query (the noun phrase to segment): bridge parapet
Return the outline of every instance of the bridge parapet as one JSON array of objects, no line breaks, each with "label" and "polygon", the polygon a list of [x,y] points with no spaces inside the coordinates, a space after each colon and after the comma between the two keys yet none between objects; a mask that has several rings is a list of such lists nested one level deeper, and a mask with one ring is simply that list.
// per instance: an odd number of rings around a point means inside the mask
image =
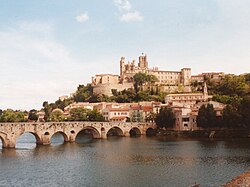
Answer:
[{"label": "bridge parapet", "polygon": [[34,122],[12,123],[0,123],[0,138],[2,142],[2,146],[6,148],[14,148],[16,145],[16,141],[18,137],[27,132],[31,133],[35,136],[37,144],[41,144],[43,145],[50,144],[51,137],[56,133],[60,133],[63,134],[65,142],[74,142],[78,133],[82,131],[87,129],[93,132],[93,137],[96,138],[103,138],[103,139],[107,138],[107,135],[110,130],[119,130],[119,136],[129,136],[131,130],[136,130],[137,134],[142,134],[142,135],[146,134],[147,130],[151,128],[155,130],[156,126],[154,123],[132,122],[96,122],[84,121],[82,122]]}]

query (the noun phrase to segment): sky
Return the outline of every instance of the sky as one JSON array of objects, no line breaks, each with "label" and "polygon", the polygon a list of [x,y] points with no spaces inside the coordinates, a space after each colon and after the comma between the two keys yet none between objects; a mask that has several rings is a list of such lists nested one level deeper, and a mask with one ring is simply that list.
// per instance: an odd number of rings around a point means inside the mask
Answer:
[{"label": "sky", "polygon": [[0,110],[9,108],[26,110],[42,108],[43,101],[55,102],[59,96],[68,95],[74,92],[79,84],[86,84],[91,82],[91,77],[97,74],[106,73],[119,74],[119,62],[121,57],[125,57],[127,61],[137,60],[142,53],[147,53],[149,67],[158,67],[163,70],[179,70],[184,67],[191,67],[193,75],[205,72],[222,72],[238,74],[250,72],[250,0],[244,0],[154,0],[69,0],[0,0]]}]

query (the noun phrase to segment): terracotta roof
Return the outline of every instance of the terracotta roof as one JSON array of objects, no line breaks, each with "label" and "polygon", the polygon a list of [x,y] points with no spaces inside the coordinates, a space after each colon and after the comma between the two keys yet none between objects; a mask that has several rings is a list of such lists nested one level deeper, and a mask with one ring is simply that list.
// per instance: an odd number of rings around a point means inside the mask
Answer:
[{"label": "terracotta roof", "polygon": [[153,107],[151,106],[143,106],[141,107],[144,112],[149,112],[153,110]]},{"label": "terracotta roof", "polygon": [[111,120],[116,119],[124,119],[128,116],[117,116],[110,118]]},{"label": "terracotta roof", "polygon": [[197,75],[193,75],[190,77],[203,77],[203,75],[199,74]]},{"label": "terracotta roof", "polygon": [[201,93],[185,93],[183,94],[169,94],[165,97],[170,96],[202,96],[205,94]]},{"label": "terracotta roof", "polygon": [[131,106],[131,109],[134,110],[141,110],[141,108],[138,104],[137,106]]},{"label": "terracotta roof", "polygon": [[108,111],[129,111],[129,109],[127,108],[112,108],[106,107],[110,110]]},{"label": "terracotta roof", "polygon": [[186,108],[183,106],[171,106],[171,108]]}]

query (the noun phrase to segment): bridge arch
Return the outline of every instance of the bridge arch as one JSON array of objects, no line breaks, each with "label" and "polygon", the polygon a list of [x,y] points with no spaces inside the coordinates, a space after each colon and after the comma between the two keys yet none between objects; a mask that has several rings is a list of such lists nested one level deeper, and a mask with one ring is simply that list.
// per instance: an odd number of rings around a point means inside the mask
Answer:
[{"label": "bridge arch", "polygon": [[5,138],[6,140],[7,136],[5,133],[1,132],[0,133],[0,140],[2,144],[2,148],[5,147],[6,147],[6,143]]},{"label": "bridge arch", "polygon": [[24,134],[26,133],[30,133],[31,134],[35,137],[37,145],[40,141],[41,143],[41,137],[36,133],[30,131],[26,131],[22,133],[20,133],[20,134],[16,136],[16,140]]},{"label": "bridge arch", "polygon": [[120,127],[115,126],[111,128],[107,131],[107,137],[110,136],[124,136],[124,132],[123,131]]},{"label": "bridge arch", "polygon": [[[32,142],[25,142],[27,141],[24,142],[18,142],[18,139],[22,137],[22,136],[26,134],[30,134],[34,136],[32,137],[35,137],[35,143],[36,145],[41,144],[42,140],[40,136],[36,133],[31,131],[25,131],[21,133],[16,136],[14,142],[15,142],[15,146],[18,146],[19,143],[21,144],[24,143],[34,143]],[[28,141],[30,140],[26,140]]]},{"label": "bridge arch", "polygon": [[148,136],[153,136],[155,134],[155,130],[151,127],[149,127],[148,129],[147,127],[146,134]]},{"label": "bridge arch", "polygon": [[[69,137],[68,136],[65,132],[61,131],[57,131],[53,133],[50,137],[50,141],[52,144],[52,140],[53,136],[58,135],[56,134],[60,134],[63,138],[63,142],[68,142],[69,141]],[[57,143],[58,143],[58,142],[57,141]]]},{"label": "bridge arch", "polygon": [[87,126],[81,129],[81,130],[76,133],[74,131],[74,135],[75,133],[77,138],[77,134],[78,136],[81,132],[85,132],[91,135],[92,135],[93,138],[97,139],[101,138],[101,135],[99,131],[95,128],[90,126]]},{"label": "bridge arch", "polygon": [[130,136],[140,136],[142,133],[140,129],[136,127],[135,127],[131,128],[131,130],[129,132]]}]

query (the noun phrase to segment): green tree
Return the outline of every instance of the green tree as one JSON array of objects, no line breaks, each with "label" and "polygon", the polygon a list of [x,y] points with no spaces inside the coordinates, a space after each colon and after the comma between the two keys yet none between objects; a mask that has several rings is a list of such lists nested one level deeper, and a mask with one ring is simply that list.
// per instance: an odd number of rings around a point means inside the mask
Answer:
[{"label": "green tree", "polygon": [[222,95],[216,94],[214,95],[213,96],[213,100],[219,102],[226,104],[235,105],[235,106],[240,104],[242,100],[242,97],[241,97],[237,95],[232,96],[228,95]]},{"label": "green tree", "polygon": [[81,85],[79,85],[76,92],[74,96],[74,101],[77,102],[82,102],[89,101],[91,98],[93,94],[93,89],[91,85],[89,83],[87,86]]},{"label": "green tree", "polygon": [[64,110],[65,107],[73,103],[74,102],[73,98],[67,98],[69,99],[60,100],[60,99],[55,102],[56,107],[62,110]]},{"label": "green tree", "polygon": [[64,121],[65,117],[62,110],[60,109],[55,109],[50,113],[49,117],[49,121],[58,122]]},{"label": "green tree", "polygon": [[140,91],[141,90],[142,92],[142,85],[146,83],[147,84],[150,86],[155,83],[158,82],[158,78],[154,75],[148,75],[145,73],[138,72],[140,73],[136,73],[133,77],[134,83],[134,88],[136,92],[136,93]]},{"label": "green tree", "polygon": [[57,108],[56,104],[54,103],[50,103],[49,105],[48,101],[44,101],[46,102],[43,102],[43,110],[45,113],[44,120],[47,121],[48,121],[50,113],[55,109]]},{"label": "green tree", "polygon": [[229,75],[225,76],[217,87],[217,93],[222,94],[220,95],[238,96],[242,96],[246,94],[248,89],[248,85],[247,84],[244,76],[232,76]]},{"label": "green tree", "polygon": [[229,105],[226,106],[223,110],[223,117],[222,115],[223,122],[223,126],[231,128],[238,127],[240,126],[242,117],[241,116],[239,112],[237,107],[229,104]]},{"label": "green tree", "polygon": [[91,110],[93,111],[88,111],[87,113],[87,117],[88,121],[105,121],[103,116],[96,110]]},{"label": "green tree", "polygon": [[27,113],[25,112],[19,111],[15,111],[11,109],[6,109],[8,110],[4,110],[1,116],[0,121],[3,122],[23,122],[27,121]]},{"label": "green tree", "polygon": [[147,75],[146,82],[150,84],[153,84],[159,81],[158,78],[154,75]]},{"label": "green tree", "polygon": [[114,96],[114,100],[119,103],[126,103],[133,102],[135,100],[136,94],[134,90],[134,89],[129,88],[131,89],[126,89],[121,91],[117,93],[117,96]]},{"label": "green tree", "polygon": [[147,91],[141,91],[137,93],[136,97],[136,101],[150,101],[151,100],[151,96],[149,92]]},{"label": "green tree", "polygon": [[243,97],[243,99],[239,108],[240,113],[242,116],[242,122],[244,125],[244,127],[248,127],[246,128],[250,129],[250,95]]},{"label": "green tree", "polygon": [[200,127],[207,128],[211,127],[215,127],[217,124],[216,113],[214,109],[212,104],[208,104],[207,106],[203,105],[200,108],[198,112],[197,121],[197,126]]},{"label": "green tree", "polygon": [[168,128],[172,128],[175,122],[175,119],[174,114],[171,108],[164,107],[162,108],[161,108],[159,113],[156,116],[155,120],[156,124],[159,128],[164,128],[162,127]]},{"label": "green tree", "polygon": [[73,121],[87,121],[88,119],[88,111],[90,110],[83,108],[85,107],[80,107],[78,108],[74,108],[70,110],[70,120]]},{"label": "green tree", "polygon": [[29,111],[28,116],[28,120],[35,121],[39,120],[38,119],[37,110],[33,109]]},{"label": "green tree", "polygon": [[134,83],[134,88],[136,92],[137,93],[141,88],[144,83],[147,82],[148,78],[147,74],[145,73],[144,73],[138,72],[140,73],[136,73],[133,77]]}]

